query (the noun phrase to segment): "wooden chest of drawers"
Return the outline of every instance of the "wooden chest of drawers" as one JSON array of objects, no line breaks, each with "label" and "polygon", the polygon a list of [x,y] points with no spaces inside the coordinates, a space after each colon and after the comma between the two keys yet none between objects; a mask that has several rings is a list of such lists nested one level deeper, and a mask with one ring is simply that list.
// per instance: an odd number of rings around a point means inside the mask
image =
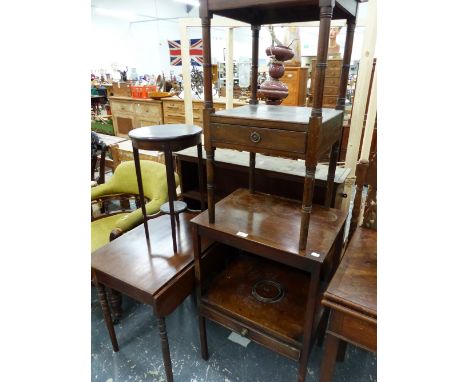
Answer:
[{"label": "wooden chest of drawers", "polygon": [[149,99],[136,99],[128,97],[109,97],[112,113],[114,129],[116,136],[127,137],[129,131],[135,128],[146,126],[163,124],[163,119],[162,102]]},{"label": "wooden chest of drawers", "polygon": [[[328,59],[328,65],[325,72],[325,79],[323,99],[323,107],[331,108],[335,108],[337,100],[339,93],[339,86],[342,64],[342,59]],[[314,84],[315,82],[315,71],[316,61],[317,60],[313,59],[311,65],[312,70],[311,73],[312,82],[311,91],[311,96],[309,100],[309,105],[312,104]]]},{"label": "wooden chest of drawers", "polygon": [[[163,99],[162,102],[163,106],[164,124],[176,124],[185,123],[185,104],[183,99],[171,98],[169,99]],[[194,125],[202,126],[203,122],[203,101],[199,100],[192,100],[193,120]],[[214,107],[216,111],[225,109],[225,102],[214,102]],[[234,103],[234,107],[239,106],[244,104]]]},{"label": "wooden chest of drawers", "polygon": [[306,106],[307,80],[308,68],[296,67],[286,67],[284,75],[280,79],[280,81],[287,85],[289,93],[287,97],[283,100],[282,105],[289,106]]}]

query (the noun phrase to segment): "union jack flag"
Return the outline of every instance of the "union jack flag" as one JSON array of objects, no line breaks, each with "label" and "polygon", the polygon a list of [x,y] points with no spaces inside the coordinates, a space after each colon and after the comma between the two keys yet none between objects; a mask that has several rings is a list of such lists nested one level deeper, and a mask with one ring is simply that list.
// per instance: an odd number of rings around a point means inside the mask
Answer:
[{"label": "union jack flag", "polygon": [[[201,66],[203,62],[203,44],[202,39],[190,39],[190,46],[191,66]],[[169,49],[170,57],[170,65],[174,66],[178,66],[182,65],[181,50],[181,45],[180,40],[168,40]]]}]

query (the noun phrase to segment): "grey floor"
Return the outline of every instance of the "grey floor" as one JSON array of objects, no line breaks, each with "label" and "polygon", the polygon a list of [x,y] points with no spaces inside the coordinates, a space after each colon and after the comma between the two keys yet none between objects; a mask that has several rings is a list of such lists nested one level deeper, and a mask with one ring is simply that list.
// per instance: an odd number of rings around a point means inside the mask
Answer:
[{"label": "grey floor", "polygon": [[[227,339],[231,331],[209,321],[207,323],[208,342],[210,357],[208,361],[204,361],[200,355],[198,333],[198,324],[196,308],[192,299],[188,297],[166,320],[175,382],[287,382],[296,380],[298,364],[252,342],[246,348]],[[151,308],[124,297],[123,304],[124,313],[121,322],[115,326],[120,349],[118,353],[113,352],[110,340],[103,318],[96,292],[92,287],[91,329],[92,327],[91,362],[92,380],[102,382],[143,381],[164,382],[165,376],[157,326]],[[334,382],[351,382],[376,381],[376,356],[349,344],[346,354],[345,361],[335,366]],[[309,361],[307,382],[318,381],[319,370],[323,349],[314,345]]]}]

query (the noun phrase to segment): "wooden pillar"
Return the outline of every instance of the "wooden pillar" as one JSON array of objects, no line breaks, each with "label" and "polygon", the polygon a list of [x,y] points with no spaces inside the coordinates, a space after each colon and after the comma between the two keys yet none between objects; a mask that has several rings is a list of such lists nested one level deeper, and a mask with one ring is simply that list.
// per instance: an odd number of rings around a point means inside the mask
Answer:
[{"label": "wooden pillar", "polygon": [[344,50],[342,67],[340,79],[339,94],[337,101],[336,108],[338,110],[345,110],[346,95],[349,73],[352,51],[354,36],[356,25],[356,18],[351,18],[347,20],[347,31]]},{"label": "wooden pillar", "polygon": [[207,192],[209,216],[209,222],[214,224],[215,218],[214,182],[214,164],[215,150],[212,146],[210,130],[210,116],[214,111],[213,105],[212,84],[211,42],[211,36],[210,31],[212,15],[207,11],[207,0],[202,0],[200,4],[200,15],[202,27],[203,49],[203,64],[204,86],[204,99],[203,122],[203,127],[205,139],[206,162],[207,178]]},{"label": "wooden pillar", "polygon": [[[349,18],[347,24],[347,30],[340,81],[339,92],[335,109],[340,110],[345,110],[346,95],[350,65],[356,22],[356,18]],[[341,142],[342,132],[341,130],[340,139],[332,146],[327,177],[327,190],[325,204],[326,207],[332,207],[331,203],[333,196],[334,177],[335,175],[336,167],[341,147]]]},{"label": "wooden pillar", "polygon": [[[257,94],[258,78],[258,63],[259,41],[259,33],[261,26],[259,25],[251,25],[252,35],[252,53],[251,76],[251,99],[249,100],[249,104],[254,105],[258,104]],[[252,194],[255,190],[255,173],[256,153],[250,152],[249,155],[249,189]]]},{"label": "wooden pillar", "polygon": [[328,46],[331,20],[333,12],[334,0],[320,0],[320,19],[319,36],[314,85],[314,95],[312,109],[312,114],[309,120],[309,128],[305,164],[306,170],[302,205],[299,250],[304,250],[307,243],[308,230],[314,189],[315,174],[318,156],[317,148],[322,122],[322,110],[325,72],[327,65]]},{"label": "wooden pillar", "polygon": [[259,25],[251,25],[252,35],[252,53],[251,76],[251,98],[248,104],[254,105],[258,104],[257,94],[258,80],[258,65],[259,43],[259,34],[261,26]]}]

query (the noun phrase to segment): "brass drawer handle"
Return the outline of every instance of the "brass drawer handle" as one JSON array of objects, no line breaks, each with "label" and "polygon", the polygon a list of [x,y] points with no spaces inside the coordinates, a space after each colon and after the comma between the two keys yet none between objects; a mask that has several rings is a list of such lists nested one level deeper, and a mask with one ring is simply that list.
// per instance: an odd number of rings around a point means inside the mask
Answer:
[{"label": "brass drawer handle", "polygon": [[244,337],[248,335],[248,329],[244,328],[243,328],[240,333],[242,337],[243,336]]},{"label": "brass drawer handle", "polygon": [[253,143],[259,143],[261,141],[261,137],[259,133],[255,131],[250,133],[250,138]]}]

